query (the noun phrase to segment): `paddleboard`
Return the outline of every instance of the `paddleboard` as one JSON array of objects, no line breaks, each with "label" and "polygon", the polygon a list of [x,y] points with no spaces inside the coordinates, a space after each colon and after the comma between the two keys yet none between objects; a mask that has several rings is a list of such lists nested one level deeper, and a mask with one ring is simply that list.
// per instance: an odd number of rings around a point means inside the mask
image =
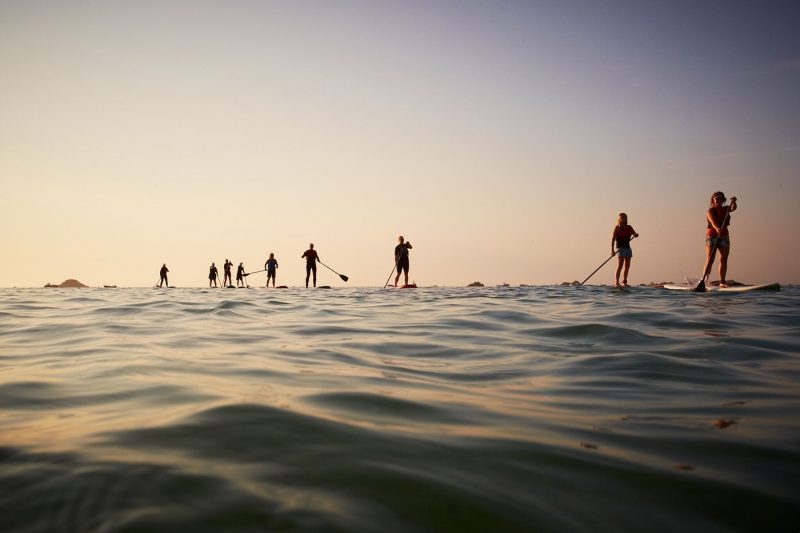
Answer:
[{"label": "paddleboard", "polygon": [[[780,283],[769,283],[771,284],[750,285],[734,286],[723,288],[716,286],[706,286],[706,292],[732,293],[758,291],[780,291]],[[670,290],[686,291],[693,292],[696,286],[691,285],[665,284],[663,288]]]},{"label": "paddleboard", "polygon": [[321,289],[329,289],[333,288],[331,286],[323,285],[324,286],[319,286],[316,288]]}]

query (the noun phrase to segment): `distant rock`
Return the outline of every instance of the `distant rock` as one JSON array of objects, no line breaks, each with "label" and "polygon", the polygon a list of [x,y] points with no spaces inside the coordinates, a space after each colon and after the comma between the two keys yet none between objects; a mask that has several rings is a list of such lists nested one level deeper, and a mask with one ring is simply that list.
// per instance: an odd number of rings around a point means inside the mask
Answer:
[{"label": "distant rock", "polygon": [[467,286],[470,287],[484,287],[484,284],[478,281],[474,281]]},{"label": "distant rock", "polygon": [[62,283],[57,285],[49,283],[43,287],[50,288],[87,288],[88,286],[83,284],[77,280],[73,279],[67,279]]},{"label": "distant rock", "polygon": [[570,282],[566,282],[566,281],[561,283],[561,286],[578,286],[582,284],[578,281],[577,280]]}]

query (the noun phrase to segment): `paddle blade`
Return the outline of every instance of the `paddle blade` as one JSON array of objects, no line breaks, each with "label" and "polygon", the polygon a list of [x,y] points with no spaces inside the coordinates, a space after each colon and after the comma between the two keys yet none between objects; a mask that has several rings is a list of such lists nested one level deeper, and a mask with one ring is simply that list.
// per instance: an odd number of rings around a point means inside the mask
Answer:
[{"label": "paddle blade", "polygon": [[345,282],[347,282],[349,280],[348,276],[342,275],[341,274],[339,275],[341,279]]},{"label": "paddle blade", "polygon": [[693,292],[706,292],[706,287],[704,281],[704,279],[701,279],[692,291]]}]

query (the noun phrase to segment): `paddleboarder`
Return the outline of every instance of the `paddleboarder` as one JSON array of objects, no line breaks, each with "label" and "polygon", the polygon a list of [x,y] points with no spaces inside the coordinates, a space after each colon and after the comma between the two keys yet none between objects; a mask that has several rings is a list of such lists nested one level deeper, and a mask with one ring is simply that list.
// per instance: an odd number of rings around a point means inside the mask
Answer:
[{"label": "paddleboarder", "polygon": [[405,241],[403,236],[399,236],[398,239],[399,243],[395,248],[394,253],[397,272],[394,285],[396,287],[402,271],[404,275],[405,285],[408,285],[409,259],[409,254],[408,250],[412,248],[411,243]]},{"label": "paddleboarder", "polygon": [[233,263],[226,259],[224,265],[224,275],[223,286],[227,286],[232,284],[231,270]]},{"label": "paddleboarder", "polygon": [[212,261],[212,265],[210,267],[209,274],[208,279],[209,277],[209,287],[211,287],[213,282],[213,287],[217,287],[218,270],[214,263]]},{"label": "paddleboarder", "polygon": [[240,262],[240,263],[237,268],[237,275],[236,279],[237,283],[237,287],[239,287],[241,282],[242,287],[246,286],[244,279],[244,273],[245,269],[243,266],[243,262]]},{"label": "paddleboarder", "polygon": [[[612,257],[615,253],[618,257],[618,264],[615,276],[615,287],[628,287],[627,281],[632,255],[632,250],[630,246],[630,240],[639,236],[632,226],[628,225],[627,213],[619,213],[617,224],[612,233],[611,244],[611,251]],[[622,286],[620,284],[620,274],[624,269]]]},{"label": "paddleboarder", "polygon": [[716,191],[711,197],[709,210],[707,210],[706,257],[703,273],[702,283],[708,278],[713,265],[717,248],[720,253],[719,275],[720,279],[719,286],[723,288],[728,287],[726,280],[727,265],[730,249],[730,240],[728,227],[730,223],[730,213],[737,209],[737,198],[732,196],[730,205],[725,206],[727,199],[722,191]]},{"label": "paddleboarder", "polygon": [[[267,272],[267,281],[265,286],[268,287],[269,285],[270,279],[272,279],[273,287],[275,287],[276,275],[276,270],[278,267],[278,263],[274,256],[274,253],[270,253],[269,258],[265,263],[264,268]],[[306,287],[307,285],[307,280],[306,281]]]},{"label": "paddleboarder", "polygon": [[308,250],[305,251],[301,257],[306,259],[306,276],[305,285],[308,289],[309,277],[313,271],[313,286],[316,287],[317,275],[317,269],[316,262],[321,261],[317,253],[314,249],[314,244],[311,243]]},{"label": "paddleboarder", "polygon": [[159,287],[162,287],[165,283],[167,287],[169,287],[167,274],[169,271],[165,263],[161,266],[160,273],[160,278]]}]

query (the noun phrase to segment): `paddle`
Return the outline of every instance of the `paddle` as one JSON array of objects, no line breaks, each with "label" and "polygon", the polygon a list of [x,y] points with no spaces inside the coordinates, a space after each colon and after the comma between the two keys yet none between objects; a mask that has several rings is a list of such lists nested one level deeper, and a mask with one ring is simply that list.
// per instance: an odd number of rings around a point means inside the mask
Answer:
[{"label": "paddle", "polygon": [[[692,291],[693,292],[706,292],[705,280],[706,276],[710,275],[710,271],[713,261],[721,236],[718,235],[711,250],[710,256],[711,260],[709,263],[708,268],[709,272],[703,272],[700,280]],[[731,206],[736,196],[732,196],[732,201],[727,207],[724,215],[722,221],[719,234],[727,226],[726,222],[729,215]]]},{"label": "paddle", "polygon": [[392,270],[384,286],[384,290],[385,289],[391,279],[392,275],[393,275],[395,270],[399,264],[399,260],[400,256],[397,256]]},{"label": "paddle", "polygon": [[323,263],[324,262],[319,261],[320,263],[321,264],[336,274],[345,282],[347,282],[349,278],[347,276],[340,274],[334,270],[330,267]]},{"label": "paddle", "polygon": [[263,270],[260,270],[248,273],[244,273],[243,276],[248,276],[254,273],[257,273],[266,271],[266,269],[261,269]]},{"label": "paddle", "polygon": [[609,261],[618,254],[616,253],[618,252],[613,252],[609,258],[608,258],[598,267],[585,279],[578,285],[581,286],[587,281],[605,265]]},{"label": "paddle", "polygon": [[[609,261],[614,257],[616,256],[619,250],[616,250],[618,251],[612,253],[610,257],[607,259],[584,280],[578,285],[581,286],[587,281],[605,265]],[[630,240],[632,240],[636,238],[634,235]]]}]

